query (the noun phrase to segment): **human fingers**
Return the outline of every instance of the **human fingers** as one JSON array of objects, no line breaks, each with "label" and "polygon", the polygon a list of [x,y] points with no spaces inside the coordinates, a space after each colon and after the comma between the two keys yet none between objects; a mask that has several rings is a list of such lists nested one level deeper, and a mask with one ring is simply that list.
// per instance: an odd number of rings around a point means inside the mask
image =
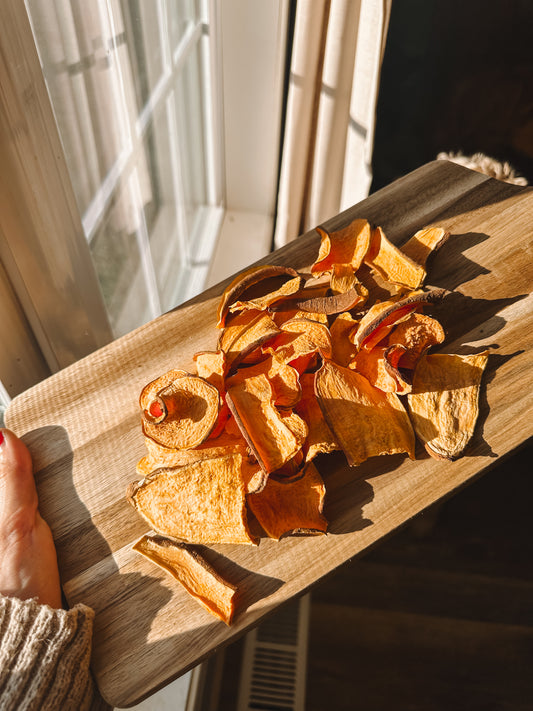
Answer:
[{"label": "human fingers", "polygon": [[38,499],[33,474],[31,456],[25,444],[10,430],[4,428],[0,430],[0,527],[10,526],[12,521],[20,519],[27,519],[30,526],[33,522],[37,509]]}]

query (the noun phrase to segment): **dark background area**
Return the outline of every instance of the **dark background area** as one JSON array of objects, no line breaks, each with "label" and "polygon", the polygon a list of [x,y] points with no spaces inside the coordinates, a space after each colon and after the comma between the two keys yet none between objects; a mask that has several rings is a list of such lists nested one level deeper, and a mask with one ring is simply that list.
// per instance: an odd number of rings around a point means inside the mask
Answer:
[{"label": "dark background area", "polygon": [[400,0],[393,3],[378,100],[373,167],[374,176],[372,192],[436,157],[440,151],[460,151],[467,155],[479,152],[510,164],[533,185],[533,1],[525,0]]}]

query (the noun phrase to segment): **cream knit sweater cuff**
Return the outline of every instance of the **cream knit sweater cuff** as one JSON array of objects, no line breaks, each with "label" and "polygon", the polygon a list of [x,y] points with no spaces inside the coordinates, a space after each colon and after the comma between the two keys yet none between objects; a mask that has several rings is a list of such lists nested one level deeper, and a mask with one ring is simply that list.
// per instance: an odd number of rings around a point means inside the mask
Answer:
[{"label": "cream knit sweater cuff", "polygon": [[22,601],[16,598],[8,598],[0,595],[0,708],[4,711],[83,711],[111,709],[101,698],[94,684],[89,670],[94,612],[89,608],[80,604],[69,610],[55,610],[34,600]]}]

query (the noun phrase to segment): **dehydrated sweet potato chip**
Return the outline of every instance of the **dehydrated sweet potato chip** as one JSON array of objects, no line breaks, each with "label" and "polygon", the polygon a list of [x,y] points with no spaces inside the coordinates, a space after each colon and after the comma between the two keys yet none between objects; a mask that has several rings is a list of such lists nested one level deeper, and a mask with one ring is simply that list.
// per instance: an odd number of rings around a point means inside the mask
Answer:
[{"label": "dehydrated sweet potato chip", "polygon": [[218,418],[220,399],[219,390],[202,378],[179,371],[171,371],[145,387],[140,395],[140,403],[143,413],[142,425],[144,434],[163,446],[184,449],[195,447],[206,439],[214,428]]},{"label": "dehydrated sweet potato chip", "polygon": [[299,357],[313,353],[318,352],[327,357],[331,357],[331,339],[327,325],[307,319],[294,319],[285,323],[281,327],[281,333],[272,340],[265,349],[266,352],[271,353],[284,362],[288,363]]},{"label": "dehydrated sweet potato chip", "polygon": [[224,580],[204,559],[196,549],[184,543],[171,541],[163,536],[153,535],[145,535],[134,544],[133,548],[167,572],[173,577],[206,609],[228,625],[230,625],[235,611],[235,598],[238,588]]},{"label": "dehydrated sweet potato chip", "polygon": [[346,227],[329,233],[322,227],[317,227],[316,229],[321,238],[318,257],[310,269],[314,273],[321,273],[332,270],[334,264],[350,264],[355,271],[359,268],[368,249],[370,241],[370,225],[366,219],[355,219]]},{"label": "dehydrated sweet potato chip", "polygon": [[155,531],[163,535],[193,543],[207,544],[224,543],[239,543],[256,544],[257,540],[252,537],[247,524],[245,497],[249,480],[256,471],[239,454],[232,454],[201,461],[182,467],[159,469],[140,481],[129,484],[127,499]]},{"label": "dehydrated sweet potato chip", "polygon": [[314,387],[315,373],[305,373],[299,377],[302,390],[302,396],[296,408],[296,412],[301,416],[306,423],[308,428],[308,432],[304,447],[306,461],[310,461],[318,454],[331,452],[340,449],[330,428],[325,420],[321,409],[315,396]]},{"label": "dehydrated sweet potato chip", "polygon": [[384,392],[394,392],[398,394],[405,394],[411,390],[411,385],[398,369],[398,362],[405,352],[406,348],[398,343],[391,346],[377,346],[369,351],[362,349],[350,364],[349,367],[364,375],[370,383]]},{"label": "dehydrated sweet potato chip", "polygon": [[398,300],[391,300],[374,304],[360,321],[359,326],[352,339],[357,348],[365,348],[369,350],[379,343],[392,329],[398,323],[423,304],[433,302],[443,297],[445,293],[445,289],[433,289],[429,291],[417,290]]},{"label": "dehydrated sweet potato chip", "polygon": [[283,422],[291,431],[294,435],[300,448],[304,445],[308,435],[308,426],[305,420],[300,417],[295,411],[287,410],[281,410],[280,415]]},{"label": "dehydrated sweet potato chip", "polygon": [[348,292],[360,283],[351,264],[334,264],[332,268],[330,279],[330,286],[332,293],[336,294]]},{"label": "dehydrated sweet potato chip", "polygon": [[248,445],[238,430],[232,435],[225,432],[227,421],[224,425],[224,431],[216,438],[209,438],[195,448],[185,449],[164,447],[148,437],[144,438],[147,451],[147,457],[140,470],[138,464],[138,473],[144,476],[149,471],[164,467],[173,467],[184,466],[205,459],[210,459],[232,453],[240,453],[244,458],[248,451]]},{"label": "dehydrated sweet potato chip", "polygon": [[444,330],[439,322],[435,319],[429,316],[415,312],[410,314],[408,318],[402,321],[392,329],[388,337],[387,342],[389,345],[396,344],[404,345],[406,350],[399,362],[399,367],[413,369],[421,356],[427,349],[444,341],[445,335]]},{"label": "dehydrated sweet potato chip", "polygon": [[359,464],[372,456],[407,452],[414,460],[414,435],[408,415],[398,397],[393,393],[386,393],[371,385],[365,377],[357,372],[325,360],[315,377],[315,392],[324,417],[351,466]]},{"label": "dehydrated sweet potato chip", "polygon": [[305,319],[314,321],[328,325],[328,316],[324,313],[320,313],[305,311],[297,308],[293,308],[288,310],[283,309],[281,310],[276,310],[271,312],[272,319],[279,328],[285,323],[292,320],[305,318]]},{"label": "dehydrated sweet potato chip", "polygon": [[296,454],[300,447],[297,439],[291,430],[285,423],[273,403],[273,394],[272,387],[266,375],[262,372],[252,376],[239,370],[234,376],[228,378],[226,399],[232,413],[242,433],[260,464],[266,473],[270,473],[281,467]]},{"label": "dehydrated sweet potato chip", "polygon": [[220,300],[217,312],[218,326],[219,328],[223,327],[230,307],[248,288],[264,280],[274,276],[285,275],[292,277],[298,277],[298,273],[293,268],[276,265],[258,265],[250,268],[240,273],[229,285],[224,291]]},{"label": "dehydrated sweet potato chip", "polygon": [[356,349],[353,343],[350,339],[350,334],[355,335],[359,321],[353,318],[349,312],[345,312],[338,315],[333,322],[330,328],[330,334],[332,346],[332,360],[343,366],[348,366],[352,361],[356,354]]},{"label": "dehydrated sweet potato chip", "polygon": [[277,479],[270,477],[264,489],[259,494],[251,494],[248,498],[249,507],[268,536],[277,540],[288,535],[311,535],[324,534],[327,530],[327,522],[323,514],[323,507],[325,492],[324,482],[313,463],[309,462],[301,472],[292,477]]},{"label": "dehydrated sweet potato chip", "polygon": [[222,350],[216,351],[204,351],[196,353],[193,358],[196,364],[198,376],[202,378],[217,388],[220,394],[224,394],[224,378],[226,370],[226,355]]},{"label": "dehydrated sweet potato chip", "polygon": [[449,233],[442,228],[434,227],[420,230],[401,247],[401,251],[412,260],[425,267],[428,256],[434,251],[440,248],[449,237]]},{"label": "dehydrated sweet potato chip", "polygon": [[299,381],[299,374],[295,369],[274,355],[268,355],[266,358],[263,354],[262,360],[258,363],[248,367],[240,369],[240,376],[244,378],[248,378],[262,373],[267,377],[272,389],[273,404],[277,407],[282,408],[291,408],[297,403],[301,396],[301,389]]},{"label": "dehydrated sweet potato chip", "polygon": [[438,459],[454,460],[462,454],[472,436],[479,413],[479,393],[482,376],[488,360],[488,351],[472,355],[434,354],[423,356],[417,364],[414,374],[412,393],[407,396],[409,412],[416,433],[431,456]]},{"label": "dehydrated sweet potato chip", "polygon": [[378,226],[372,230],[369,249],[364,258],[365,263],[378,271],[386,280],[414,289],[419,288],[425,280],[426,272],[423,266],[414,261],[388,240],[382,228]]},{"label": "dehydrated sweet potato chip", "polygon": [[232,303],[228,308],[231,313],[244,310],[254,310],[258,309],[263,310],[281,300],[283,300],[299,291],[303,278],[299,275],[285,282],[277,289],[260,296],[246,300],[238,300]]},{"label": "dehydrated sweet potato chip", "polygon": [[259,312],[257,316],[252,319],[250,323],[241,325],[239,331],[233,331],[234,338],[232,342],[226,345],[222,339],[221,343],[226,352],[226,361],[228,370],[235,368],[239,363],[260,359],[262,354],[259,350],[254,357],[250,358],[254,351],[280,333],[280,330],[271,317],[267,312]]}]

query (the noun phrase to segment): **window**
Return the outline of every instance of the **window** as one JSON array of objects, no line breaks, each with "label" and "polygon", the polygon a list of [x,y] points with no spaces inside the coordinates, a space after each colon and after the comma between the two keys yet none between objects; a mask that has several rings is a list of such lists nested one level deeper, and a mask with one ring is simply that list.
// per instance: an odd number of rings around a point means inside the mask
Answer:
[{"label": "window", "polygon": [[211,78],[211,68],[219,63],[220,50],[214,21],[215,7],[199,0],[112,0],[87,3],[82,0],[28,0],[29,14],[85,234],[96,269],[114,337],[118,337],[174,306],[201,290],[222,217],[222,192],[218,135],[222,118],[219,85]]}]

